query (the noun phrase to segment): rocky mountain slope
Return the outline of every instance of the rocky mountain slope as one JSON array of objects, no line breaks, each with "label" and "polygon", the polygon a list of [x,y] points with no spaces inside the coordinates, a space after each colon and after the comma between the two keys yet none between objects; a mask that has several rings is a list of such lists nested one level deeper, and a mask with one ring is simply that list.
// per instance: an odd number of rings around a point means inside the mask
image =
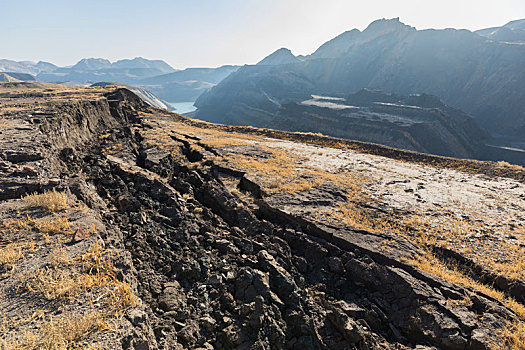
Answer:
[{"label": "rocky mountain slope", "polygon": [[[466,158],[483,158],[485,151],[484,142],[490,140],[489,134],[479,126],[473,118],[465,113],[447,106],[436,97],[428,95],[419,95],[403,96],[383,93],[378,91],[363,90],[357,93],[342,97],[319,96],[315,95],[299,103],[293,102],[282,104],[273,115],[246,109],[237,108],[234,115],[229,115],[226,119],[214,118],[209,121],[231,124],[249,125],[291,131],[312,132],[355,140],[373,142],[389,146],[433,154]],[[236,116],[251,113],[253,117],[244,119],[240,122]],[[525,152],[521,159],[525,165]]]},{"label": "rocky mountain slope", "polygon": [[326,43],[313,53],[297,63],[271,66],[259,65],[243,67],[199,98],[196,103],[198,118],[217,121],[236,119],[236,123],[241,124],[255,120],[262,114],[272,115],[284,104],[308,99],[310,95],[335,96],[341,97],[364,88],[375,89],[402,95],[426,93],[440,97],[447,104],[473,115],[481,125],[495,135],[504,135],[509,140],[513,138],[523,139],[525,132],[525,95],[525,66],[522,61],[525,54],[525,45],[490,40],[471,31],[454,29],[438,30],[418,30],[402,23],[397,19],[373,21],[363,32],[355,29],[344,33]]},{"label": "rocky mountain slope", "polygon": [[103,87],[108,86],[123,87],[129,90],[135,94],[141,99],[149,105],[154,107],[161,108],[168,110],[174,110],[174,107],[167,102],[161,99],[154,94],[148,90],[144,88],[136,86],[128,85],[121,82],[101,82],[90,85],[92,87]]},{"label": "rocky mountain slope", "polygon": [[0,279],[0,310],[0,346],[4,349],[27,348],[63,349],[77,347],[117,349],[269,349],[480,349],[518,347],[525,338],[523,247],[525,195],[525,169],[509,164],[456,160],[316,135],[208,124],[148,106],[127,89],[108,87],[71,89],[49,86],[41,88],[9,84],[0,89]]}]

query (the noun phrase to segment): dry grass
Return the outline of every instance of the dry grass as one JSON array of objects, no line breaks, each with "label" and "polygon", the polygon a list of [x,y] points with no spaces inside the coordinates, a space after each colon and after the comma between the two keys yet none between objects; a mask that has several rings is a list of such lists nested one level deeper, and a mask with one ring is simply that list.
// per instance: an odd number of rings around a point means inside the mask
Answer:
[{"label": "dry grass", "polygon": [[[486,219],[472,214],[469,219],[459,218],[453,212],[446,215],[430,216],[423,212],[416,211],[412,214],[406,214],[402,216],[382,213],[362,205],[368,198],[357,190],[346,202],[331,210],[319,213],[324,214],[347,225],[355,228],[380,232],[388,232],[405,237],[421,246],[431,245],[447,248],[462,254],[490,271],[504,276],[510,279],[525,279],[525,248],[522,244],[523,238],[520,228],[515,229],[501,221],[496,233],[491,225],[485,223]],[[517,235],[522,239],[503,241],[486,239],[486,234]],[[424,242],[420,241],[422,233],[425,237]],[[322,215],[317,219],[322,221]]]},{"label": "dry grass", "polygon": [[65,217],[59,216],[55,216],[52,218],[45,218],[34,220],[34,225],[41,233],[46,234],[70,234],[72,233],[70,224],[69,220]]},{"label": "dry grass", "polygon": [[13,264],[24,257],[23,249],[27,247],[27,244],[21,243],[10,243],[0,249],[0,279],[8,277],[13,273],[15,265]]},{"label": "dry grass", "polygon": [[486,285],[480,283],[465,275],[455,267],[448,266],[437,258],[428,250],[423,254],[407,262],[426,272],[450,282],[472,289],[490,296],[502,302],[506,307],[515,312],[519,319],[508,323],[506,327],[498,332],[497,336],[499,340],[498,343],[492,344],[492,348],[496,350],[510,349],[511,350],[521,350],[525,349],[525,306],[514,299],[505,295],[505,294]]},{"label": "dry grass", "polygon": [[504,171],[508,170],[521,171],[525,171],[525,168],[521,166],[513,164],[511,164],[505,161],[498,161],[496,164],[496,169],[502,170]]},{"label": "dry grass", "polygon": [[0,265],[9,264],[23,258],[24,254],[22,249],[26,246],[25,244],[17,243],[10,243],[8,244],[2,248],[0,248]]},{"label": "dry grass", "polygon": [[20,335],[16,335],[17,340],[0,340],[0,348],[3,350],[35,350],[39,349],[54,350],[64,350],[78,347],[79,342],[88,339],[90,335],[103,331],[111,330],[110,325],[105,320],[102,314],[95,311],[91,311],[80,315],[76,314],[66,314],[57,316],[46,321],[40,324],[37,332],[26,332]]},{"label": "dry grass", "polygon": [[455,284],[470,288],[490,296],[500,301],[513,311],[521,318],[525,320],[525,307],[503,293],[488,286],[480,283],[465,275],[458,269],[452,266],[448,266],[427,250],[424,254],[408,260],[407,261],[421,270]]},{"label": "dry grass", "polygon": [[39,268],[27,277],[24,284],[25,289],[32,293],[43,296],[46,300],[65,299],[71,301],[75,300],[76,296],[81,292],[86,290],[109,285],[112,281],[109,276],[102,274],[90,275],[63,268]]},{"label": "dry grass", "polygon": [[501,341],[500,343],[494,344],[492,346],[494,350],[521,350],[525,349],[525,322],[509,322],[506,327],[498,333],[498,336]]},{"label": "dry grass", "polygon": [[75,258],[70,258],[63,248],[54,249],[49,257],[50,267],[36,269],[33,273],[26,277],[22,284],[23,289],[29,292],[43,297],[48,300],[63,300],[71,302],[77,299],[79,295],[99,292],[106,296],[107,304],[113,312],[120,313],[129,307],[136,306],[138,302],[129,285],[118,280],[115,273],[116,269],[112,262],[113,250],[103,250],[97,243],[87,252]]},{"label": "dry grass", "polygon": [[5,229],[14,230],[18,230],[27,228],[29,219],[28,221],[25,221],[17,219],[10,219],[12,220],[3,221],[2,224],[2,228]]},{"label": "dry grass", "polygon": [[54,189],[40,194],[35,193],[22,197],[28,207],[32,207],[41,208],[53,212],[62,210],[68,207],[67,195],[63,192],[58,192]]}]

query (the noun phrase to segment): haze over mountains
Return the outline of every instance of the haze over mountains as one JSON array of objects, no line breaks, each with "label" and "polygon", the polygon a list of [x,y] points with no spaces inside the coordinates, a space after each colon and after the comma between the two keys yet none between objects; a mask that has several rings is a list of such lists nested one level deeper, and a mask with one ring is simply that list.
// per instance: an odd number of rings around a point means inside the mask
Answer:
[{"label": "haze over mountains", "polygon": [[[198,118],[217,122],[274,127],[277,115],[283,116],[283,106],[289,103],[298,103],[310,99],[312,94],[325,96],[344,97],[365,88],[403,95],[424,93],[438,96],[448,105],[471,114],[481,126],[492,132],[494,136],[525,141],[525,44],[497,41],[466,30],[449,29],[441,30],[418,30],[402,23],[396,18],[388,20],[378,20],[372,23],[362,32],[356,29],[348,31],[325,43],[310,56],[292,58],[286,50],[280,49],[256,65],[243,67],[200,97],[196,102]],[[294,124],[288,119],[288,125],[298,131],[304,130],[299,119]],[[512,30],[518,30],[525,21],[511,21]],[[481,33],[489,36],[499,29],[495,29]]]},{"label": "haze over mountains", "polygon": [[195,101],[199,95],[219,82],[231,73],[238,69],[238,66],[224,66],[216,68],[190,68],[178,71],[162,60],[151,60],[140,57],[132,59],[124,59],[114,62],[101,58],[88,58],[82,59],[73,66],[65,67],[58,67],[51,63],[45,62],[40,62],[0,60],[0,71],[10,76],[4,76],[0,79],[7,81],[14,81],[14,73],[18,74],[22,73],[27,74],[22,80],[27,81],[38,80],[43,82],[65,84],[76,86],[75,83],[88,84],[103,82],[119,82],[130,85],[135,85],[149,90],[162,99],[173,102],[184,101]]},{"label": "haze over mountains", "polygon": [[[365,30],[349,30],[326,42],[310,55],[297,57],[287,48],[278,49],[254,65],[177,70],[161,60],[149,60],[140,57],[113,62],[100,58],[86,58],[69,67],[59,67],[47,62],[20,62],[0,60],[1,79],[5,81],[32,80],[31,73],[37,81],[72,84],[80,83],[117,82],[140,87],[134,90],[159,107],[169,107],[164,101],[179,102],[194,101],[198,109],[192,116],[208,121],[238,125],[248,125],[297,131],[321,132],[334,136],[374,142],[424,152],[482,159],[506,159],[525,164],[525,153],[508,149],[525,148],[525,19],[513,21],[503,26],[472,31],[455,29],[435,30],[418,30],[395,19],[374,20]],[[434,101],[432,106],[421,106],[417,103],[406,108],[420,108],[417,117],[405,108],[381,105],[382,112],[377,112],[380,102],[404,105],[406,101],[415,101],[411,94],[425,96],[426,101]],[[362,89],[369,89],[367,93],[377,99],[355,108],[342,107],[353,96],[364,96]],[[424,138],[433,139],[431,148],[421,142]],[[492,145],[505,146],[498,154]],[[453,119],[460,114],[464,123]],[[427,109],[440,110],[437,114]]]}]

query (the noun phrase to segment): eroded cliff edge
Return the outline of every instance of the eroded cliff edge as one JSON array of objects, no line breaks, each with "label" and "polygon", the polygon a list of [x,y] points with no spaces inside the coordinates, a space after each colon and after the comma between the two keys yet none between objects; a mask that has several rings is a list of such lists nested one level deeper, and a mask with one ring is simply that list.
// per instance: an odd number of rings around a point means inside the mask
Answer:
[{"label": "eroded cliff edge", "polygon": [[[4,222],[0,249],[15,251],[14,258],[1,260],[3,284],[0,288],[0,305],[4,314],[2,346],[7,349],[22,344],[37,347],[50,327],[72,333],[55,321],[66,314],[74,325],[91,316],[89,326],[74,340],[64,336],[58,347],[86,346],[130,349],[183,348],[282,348],[333,349],[362,348],[417,348],[484,349],[503,344],[497,331],[519,324],[522,298],[518,280],[507,280],[514,288],[500,288],[502,298],[463,283],[453,283],[424,271],[410,262],[425,254],[427,243],[419,244],[401,235],[363,230],[325,220],[325,225],[295,211],[265,192],[264,179],[253,178],[222,159],[221,142],[207,143],[191,129],[192,121],[147,106],[128,90],[108,87],[72,90],[12,88],[0,94],[2,113],[0,151],[1,162],[0,213]],[[41,193],[52,190],[67,194],[67,207],[51,212],[33,206],[20,197],[34,192]],[[340,198],[351,197],[346,189],[323,183],[319,191]],[[233,148],[236,139],[251,138],[240,128],[235,135],[218,135]],[[465,162],[482,173],[498,172],[492,164]],[[510,168],[500,173],[523,181],[522,169]],[[60,294],[55,290],[67,281],[83,285]],[[287,194],[303,203],[307,188]],[[370,145],[368,151],[390,153],[396,150]],[[398,154],[424,161],[426,156],[402,151]],[[444,158],[429,157],[437,163],[455,162]],[[95,283],[84,283],[88,276],[98,277]],[[509,295],[519,300],[512,305]],[[252,129],[250,134],[266,133]]]}]

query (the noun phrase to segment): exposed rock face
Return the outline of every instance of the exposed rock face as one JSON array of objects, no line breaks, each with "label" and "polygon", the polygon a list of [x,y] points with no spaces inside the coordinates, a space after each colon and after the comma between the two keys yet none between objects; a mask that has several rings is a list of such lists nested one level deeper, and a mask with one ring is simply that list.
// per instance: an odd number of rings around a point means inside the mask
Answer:
[{"label": "exposed rock face", "polygon": [[344,99],[325,98],[316,96],[299,104],[293,103],[285,104],[268,124],[262,126],[291,131],[318,132],[332,136],[381,144],[393,147],[434,154],[464,158],[483,158],[483,142],[489,139],[488,133],[481,128],[472,117],[463,112],[447,106],[437,98],[429,95],[409,96],[398,96],[375,91],[363,90]]},{"label": "exposed rock face", "polygon": [[[500,302],[479,292],[455,285],[422,272],[404,262],[403,258],[417,252],[418,248],[400,237],[389,237],[361,231],[335,231],[286,214],[260,199],[251,207],[226,186],[222,179],[225,173],[233,174],[234,181],[242,182],[243,174],[215,165],[212,160],[213,148],[200,146],[196,137],[181,138],[179,134],[163,135],[175,143],[176,149],[154,146],[149,131],[176,120],[177,116],[149,107],[127,89],[106,89],[87,100],[49,103],[46,115],[9,115],[9,122],[17,125],[3,130],[0,144],[2,200],[13,199],[28,191],[42,190],[40,179],[60,175],[63,186],[98,215],[105,228],[99,235],[105,246],[119,251],[119,274],[130,283],[142,301],[142,305],[128,310],[118,333],[112,333],[112,348],[135,349],[231,348],[246,349],[375,349],[408,348],[488,349],[498,329],[518,317]],[[14,175],[9,169],[12,163],[34,167],[35,177]],[[390,239],[394,250],[386,252],[371,244]],[[38,92],[8,95],[13,99],[39,98]],[[468,294],[474,303],[458,303]],[[14,179],[20,186],[15,190],[9,187]],[[25,130],[17,140],[15,133]]]},{"label": "exposed rock face", "polygon": [[137,86],[130,85],[119,82],[101,82],[90,85],[94,87],[101,86],[121,86],[125,87],[134,93],[150,106],[170,110],[175,109],[169,103],[161,99],[154,94],[150,91],[144,88]]},{"label": "exposed rock face", "polygon": [[[464,158],[491,159],[506,159],[499,153],[494,157],[487,155],[487,149],[483,144],[490,141],[489,133],[481,128],[474,118],[463,112],[446,105],[437,97],[425,94],[406,96],[391,94],[366,89],[343,97],[319,96],[315,95],[309,96],[300,102],[279,103],[266,100],[264,96],[257,97],[260,101],[255,109],[242,104],[235,109],[235,114],[222,121],[214,116],[210,121],[217,122],[224,122],[235,125],[249,125],[291,131],[311,132],[349,139],[381,144],[393,147],[434,154]],[[287,92],[292,100],[296,88],[308,85],[295,80],[295,85],[289,87]],[[516,151],[516,156],[511,160],[520,164],[525,163],[525,153],[520,156]],[[254,103],[256,97],[247,92],[239,92]],[[296,92],[295,99],[301,94]]]},{"label": "exposed rock face", "polygon": [[374,21],[365,31],[352,30],[343,34],[321,46],[316,52],[297,63],[272,66],[245,66],[198,99],[196,116],[202,119],[225,123],[251,124],[259,120],[265,121],[278,110],[280,106],[289,102],[300,102],[305,95],[343,96],[367,88],[404,95],[425,93],[439,96],[446,104],[465,111],[475,117],[481,125],[492,132],[522,139],[525,134],[524,104],[525,98],[524,93],[525,69],[522,61],[525,54],[525,46],[488,40],[480,35],[464,30],[418,30],[393,19]]}]

